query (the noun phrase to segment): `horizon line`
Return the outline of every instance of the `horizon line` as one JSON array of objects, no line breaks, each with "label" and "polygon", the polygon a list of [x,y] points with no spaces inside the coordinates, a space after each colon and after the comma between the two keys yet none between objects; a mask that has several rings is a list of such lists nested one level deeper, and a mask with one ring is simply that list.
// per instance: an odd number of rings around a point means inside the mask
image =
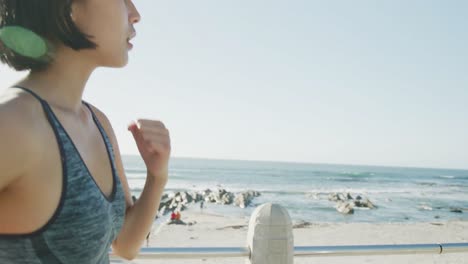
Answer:
[{"label": "horizon line", "polygon": [[[219,158],[203,157],[191,157],[173,156],[170,158],[185,159],[194,159],[207,160],[230,161],[256,162],[279,163],[289,163],[293,164],[314,165],[326,165],[349,166],[373,167],[395,168],[416,169],[446,170],[451,170],[468,171],[468,167],[466,168],[458,168],[436,167],[426,167],[414,166],[392,165],[378,165],[362,164],[340,163],[315,162],[299,161],[270,160],[260,160],[252,159],[254,160],[238,159]],[[141,156],[138,154],[134,154],[122,153],[122,156]]]}]

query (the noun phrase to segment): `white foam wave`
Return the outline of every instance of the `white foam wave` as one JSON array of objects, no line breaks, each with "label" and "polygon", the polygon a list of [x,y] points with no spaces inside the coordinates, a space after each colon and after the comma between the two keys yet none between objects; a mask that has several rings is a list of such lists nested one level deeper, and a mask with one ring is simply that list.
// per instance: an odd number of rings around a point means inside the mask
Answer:
[{"label": "white foam wave", "polygon": [[439,178],[453,179],[455,178],[455,176],[449,175],[442,175],[438,177],[441,177]]}]

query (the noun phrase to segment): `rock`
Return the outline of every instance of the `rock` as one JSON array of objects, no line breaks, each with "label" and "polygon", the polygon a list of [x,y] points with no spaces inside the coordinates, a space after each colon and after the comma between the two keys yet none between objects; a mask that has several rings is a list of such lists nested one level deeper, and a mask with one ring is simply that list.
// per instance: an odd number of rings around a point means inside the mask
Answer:
[{"label": "rock", "polygon": [[328,200],[333,202],[337,202],[338,203],[334,206],[339,212],[347,214],[351,214],[354,213],[354,207],[361,208],[375,209],[378,207],[372,203],[368,198],[365,198],[361,195],[356,195],[354,199],[352,195],[352,194],[348,192],[344,192],[342,193],[330,193],[328,196]]},{"label": "rock", "polygon": [[312,225],[312,223],[305,221],[302,220],[297,223],[293,225],[293,228],[304,228],[308,227]]},{"label": "rock", "polygon": [[244,208],[248,206],[250,204],[254,197],[260,196],[260,193],[255,191],[249,190],[249,191],[242,193],[237,194],[234,199],[234,203],[235,205],[241,207],[239,208]]},{"label": "rock", "polygon": [[226,191],[225,189],[219,189],[218,191],[212,192],[206,197],[205,196],[205,201],[213,203],[221,204],[225,205],[226,204],[232,204],[234,198],[234,194],[231,193]]},{"label": "rock", "polygon": [[231,193],[227,193],[223,195],[222,198],[222,204],[232,204],[234,199],[234,195]]},{"label": "rock", "polygon": [[250,202],[254,197],[260,196],[260,193],[255,191],[251,190],[244,192],[242,198],[240,194],[236,195],[224,189],[219,189],[215,191],[212,191],[208,189],[195,195],[194,196],[195,202],[204,201],[208,203],[215,203],[225,205],[234,204],[241,207],[241,208],[245,208]]},{"label": "rock", "polygon": [[161,199],[160,205],[162,205],[160,206],[161,208],[163,204],[164,205],[169,205],[172,201],[172,199],[171,198],[167,198],[165,199]]},{"label": "rock", "polygon": [[248,204],[250,202],[247,198],[242,192],[235,197],[234,202],[235,205],[240,207],[241,208],[245,208]]},{"label": "rock", "polygon": [[194,199],[193,199],[192,195],[187,192],[182,192],[180,195],[180,197],[181,199],[184,204],[188,204],[192,202],[193,202]]},{"label": "rock", "polygon": [[195,203],[202,201],[204,201],[204,198],[201,193],[192,193],[192,195],[191,195],[194,200]]},{"label": "rock", "polygon": [[362,207],[371,209],[375,209],[377,207],[367,198],[363,200],[358,200],[354,201],[355,206],[358,207]]},{"label": "rock", "polygon": [[339,201],[335,207],[337,211],[343,214],[353,214],[354,212],[353,203],[346,202],[340,201],[340,203]]},{"label": "rock", "polygon": [[[159,214],[163,215],[176,210],[182,210],[186,209],[189,204],[203,201],[206,202],[227,205],[235,203],[236,195],[224,189],[217,189],[216,191],[212,191],[209,189],[199,192],[186,192],[188,191],[175,192],[163,195],[160,204],[158,211]],[[260,192],[249,190],[237,196],[237,205],[243,208],[249,205],[254,197],[260,196]]]},{"label": "rock", "polygon": [[330,193],[328,199],[330,201],[336,202],[339,201],[343,201],[343,199],[341,199],[340,195],[336,193]]},{"label": "rock", "polygon": [[160,208],[158,212],[160,214],[158,215],[162,215],[166,214],[166,211],[167,207],[164,205],[163,204],[162,208]]},{"label": "rock", "polygon": [[172,203],[172,199],[167,197],[169,197],[167,194],[162,201],[160,203],[158,211],[159,211],[161,215],[163,215],[169,212],[169,208]]},{"label": "rock", "polygon": [[209,195],[212,191],[209,189],[207,189],[203,191],[202,190],[201,194],[204,198],[205,197]]},{"label": "rock", "polygon": [[178,201],[176,199],[172,199],[171,204],[170,203],[169,208],[176,208],[178,204]]},{"label": "rock", "polygon": [[252,190],[248,190],[246,193],[251,196],[254,197],[262,196],[261,195],[261,193],[257,191]]},{"label": "rock", "polygon": [[205,196],[205,200],[207,197],[208,199],[207,201],[212,203],[216,203],[220,198],[219,199],[218,193],[213,192],[211,193],[206,197]]},{"label": "rock", "polygon": [[216,203],[221,204],[226,204],[226,200],[228,203],[229,199],[224,199],[224,196],[229,196],[229,192],[228,194],[227,191],[223,189],[219,189],[217,194],[215,198],[216,198]]},{"label": "rock", "polygon": [[320,198],[318,194],[316,193],[308,193],[305,195],[307,198],[311,198],[315,200],[319,200]]},{"label": "rock", "polygon": [[194,201],[192,197],[189,193],[185,192],[173,192],[175,193],[165,194],[162,196],[158,211],[159,215],[164,215],[172,211],[177,210],[184,210],[190,202]]}]

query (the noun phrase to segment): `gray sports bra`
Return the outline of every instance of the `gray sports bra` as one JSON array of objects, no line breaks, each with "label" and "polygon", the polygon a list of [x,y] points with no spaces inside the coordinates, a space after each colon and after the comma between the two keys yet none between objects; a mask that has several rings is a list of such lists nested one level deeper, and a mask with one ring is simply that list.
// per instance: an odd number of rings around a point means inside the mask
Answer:
[{"label": "gray sports bra", "polygon": [[[25,234],[0,234],[0,263],[55,264],[59,263],[82,264],[109,264],[109,252],[110,246],[118,234],[123,225],[125,212],[125,201],[123,189],[115,168],[113,150],[108,137],[99,121],[88,104],[82,101],[91,111],[94,121],[102,136],[106,146],[112,169],[113,185],[112,193],[109,198],[104,195],[94,180],[70,137],[55,115],[46,101],[27,88],[15,86],[29,92],[40,101],[48,120],[53,128],[60,148],[63,173],[63,183],[59,205],[53,215],[45,225],[33,232]],[[0,215],[8,212],[0,212]]]}]

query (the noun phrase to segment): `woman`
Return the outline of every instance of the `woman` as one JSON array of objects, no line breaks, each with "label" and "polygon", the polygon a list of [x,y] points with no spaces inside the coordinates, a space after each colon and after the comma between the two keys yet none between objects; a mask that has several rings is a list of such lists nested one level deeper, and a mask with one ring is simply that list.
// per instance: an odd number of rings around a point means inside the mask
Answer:
[{"label": "woman", "polygon": [[[147,177],[144,189],[139,199],[133,203],[126,178],[115,134],[105,114],[95,107],[81,99],[88,78],[98,66],[121,67],[126,66],[131,45],[128,41],[135,36],[134,26],[140,19],[140,15],[131,0],[0,0],[0,60],[17,70],[29,70],[27,77],[4,90],[0,97],[0,263],[109,263],[109,247],[118,255],[127,259],[135,258],[155,218],[162,194],[168,179],[168,163],[171,149],[169,133],[162,122],[150,120],[139,120],[129,125],[128,129],[133,135],[140,153],[147,167]],[[47,49],[44,54],[36,54],[43,43]]]}]

